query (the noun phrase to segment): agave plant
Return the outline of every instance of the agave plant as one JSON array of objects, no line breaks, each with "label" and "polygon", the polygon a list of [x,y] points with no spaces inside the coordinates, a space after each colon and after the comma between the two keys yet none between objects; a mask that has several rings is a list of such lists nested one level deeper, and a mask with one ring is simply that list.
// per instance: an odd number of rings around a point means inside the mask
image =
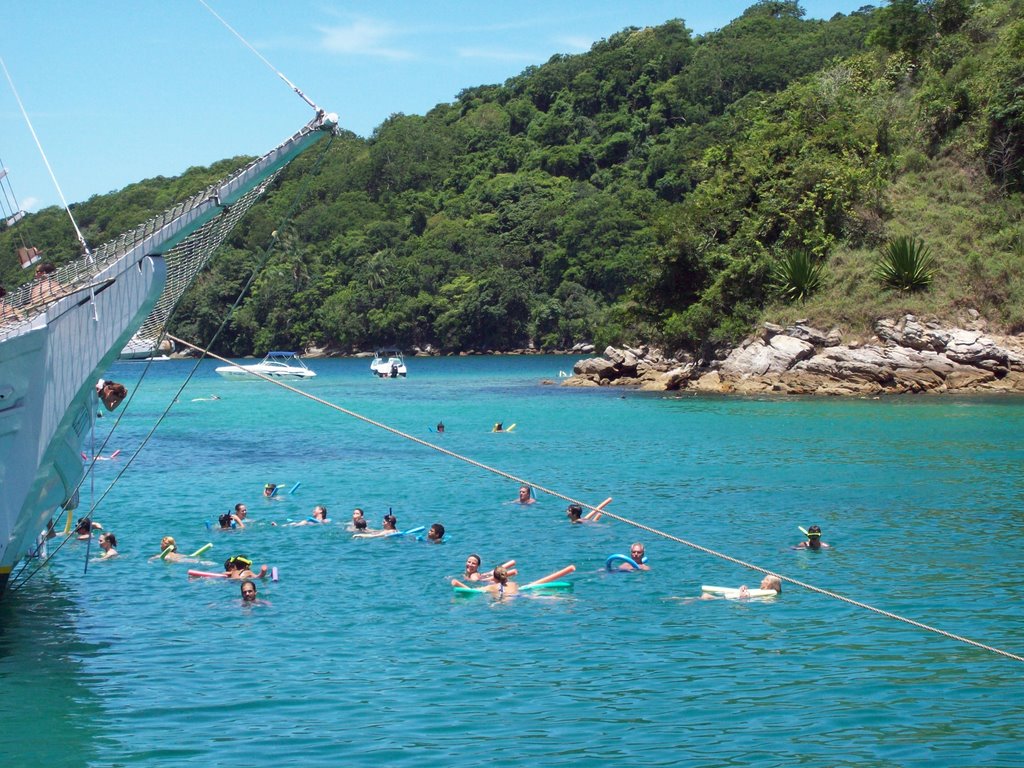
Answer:
[{"label": "agave plant", "polygon": [[773,271],[773,279],[783,297],[790,302],[797,301],[803,301],[820,286],[823,265],[814,259],[813,255],[805,250],[789,251],[781,261],[777,263]]},{"label": "agave plant", "polygon": [[876,268],[876,277],[886,285],[902,293],[924,290],[930,286],[936,271],[935,263],[930,251],[923,241],[912,237],[899,237],[888,240]]}]

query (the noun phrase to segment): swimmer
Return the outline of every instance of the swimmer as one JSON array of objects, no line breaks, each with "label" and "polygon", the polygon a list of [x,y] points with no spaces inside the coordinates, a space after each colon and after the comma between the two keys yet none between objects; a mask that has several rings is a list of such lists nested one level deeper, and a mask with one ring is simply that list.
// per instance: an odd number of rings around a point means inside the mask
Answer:
[{"label": "swimmer", "polygon": [[352,513],[351,521],[348,527],[349,530],[366,530],[367,526],[364,515],[364,511],[360,508],[355,508]]},{"label": "swimmer", "polygon": [[491,432],[503,432],[504,430],[503,426],[503,422],[496,422],[492,428]]},{"label": "swimmer", "polygon": [[566,514],[571,524],[580,524],[587,522],[595,521],[600,517],[600,512],[594,510],[588,511],[586,515],[583,515],[583,507],[578,504],[571,504],[567,507]]},{"label": "swimmer", "polygon": [[430,526],[426,539],[434,543],[442,543],[445,532],[444,526],[438,522]]},{"label": "swimmer", "polygon": [[650,570],[650,567],[643,562],[645,555],[645,549],[643,544],[639,542],[634,542],[630,548],[630,557],[633,563],[622,562],[619,567],[619,570],[629,571],[636,570]]},{"label": "swimmer", "polygon": [[226,529],[235,528],[244,529],[245,525],[244,521],[247,516],[247,506],[243,503],[237,503],[234,507],[233,512],[226,513],[218,518],[221,529]]},{"label": "swimmer", "polygon": [[483,579],[483,575],[479,571],[482,560],[480,556],[476,554],[469,554],[465,565],[464,578],[471,581],[479,581]]},{"label": "swimmer", "polygon": [[119,556],[116,549],[117,543],[116,536],[111,532],[107,532],[100,535],[99,540],[99,545],[103,552],[101,559],[108,559]]},{"label": "swimmer", "polygon": [[86,516],[77,521],[74,532],[80,539],[86,539],[91,538],[92,530],[102,530],[103,526],[97,522],[92,521],[90,517]]},{"label": "swimmer", "polygon": [[[775,591],[777,595],[781,594],[782,588],[782,583],[780,577],[772,574],[768,574],[761,580],[759,588],[762,590],[771,590]],[[749,588],[745,585],[741,585],[738,589],[738,593],[737,597],[740,599],[746,599],[750,598]],[[717,599],[716,595],[708,593],[703,593],[700,599]]]},{"label": "swimmer", "polygon": [[257,602],[257,589],[255,583],[250,579],[244,579],[241,584],[241,594],[243,602],[252,603]]},{"label": "swimmer", "polygon": [[290,526],[300,526],[324,524],[329,523],[327,507],[318,504],[313,510],[312,517],[313,518],[287,524]]},{"label": "swimmer", "polygon": [[436,432],[439,433],[444,433],[445,431],[445,426],[443,422],[444,421],[442,421],[437,424],[436,428]]},{"label": "swimmer", "polygon": [[483,589],[501,598],[507,595],[513,595],[519,593],[518,585],[514,582],[509,581],[509,572],[505,567],[499,565],[493,570],[492,577],[494,583],[484,588]]},{"label": "swimmer", "polygon": [[[160,546],[160,553],[151,557],[150,560],[162,559],[168,562],[177,562],[186,558],[179,552],[174,538],[170,536],[165,536],[161,539]],[[162,554],[170,547],[172,551],[166,555]]]},{"label": "swimmer", "polygon": [[252,560],[240,555],[234,556],[225,561],[225,571],[224,575],[229,578],[240,579],[265,578],[269,570],[266,564],[261,565],[259,573],[255,573],[251,570]]},{"label": "swimmer", "polygon": [[[398,534],[397,525],[397,519],[390,511],[384,516],[381,530],[362,530],[357,528],[357,533],[353,535],[361,538],[386,537],[394,536]],[[364,525],[366,521],[362,521]]]},{"label": "swimmer", "polygon": [[519,490],[517,499],[512,502],[522,505],[528,505],[537,503],[537,499],[533,497],[530,486],[522,485]]},{"label": "swimmer", "polygon": [[807,540],[796,545],[794,549],[802,549],[817,550],[830,548],[831,547],[820,539],[822,534],[820,526],[816,525],[811,525],[806,531]]},{"label": "swimmer", "polygon": [[264,485],[263,496],[269,499],[275,497],[275,493],[279,487],[277,484],[272,483],[268,483]]}]

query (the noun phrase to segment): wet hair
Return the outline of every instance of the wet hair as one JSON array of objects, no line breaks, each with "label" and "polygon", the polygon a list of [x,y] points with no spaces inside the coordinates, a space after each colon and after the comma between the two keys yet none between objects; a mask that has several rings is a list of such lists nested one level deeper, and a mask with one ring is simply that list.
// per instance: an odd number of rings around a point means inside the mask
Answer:
[{"label": "wet hair", "polygon": [[383,519],[385,527],[397,528],[397,518],[390,512],[385,515]]},{"label": "wet hair", "polygon": [[108,532],[100,535],[101,542],[105,539],[109,543],[111,547],[116,548],[117,544],[116,536],[112,532]]},{"label": "wet hair", "polygon": [[493,580],[504,585],[508,580],[509,575],[507,570],[504,566],[500,565],[495,567],[492,573]]},{"label": "wet hair", "polygon": [[177,546],[175,541],[173,537],[169,536],[164,536],[160,542],[161,552],[169,547],[172,547],[172,552],[177,551]]},{"label": "wet hair", "polygon": [[326,507],[322,505],[318,505],[313,509],[314,517],[315,517],[318,510],[322,513],[323,517],[322,519],[325,521],[328,519],[328,511]]},{"label": "wet hair", "polygon": [[577,504],[570,504],[567,509],[568,516],[573,520],[579,520],[582,515],[582,506]]},{"label": "wet hair", "polygon": [[807,530],[808,537],[821,537],[821,530],[820,526],[816,525],[811,525]]},{"label": "wet hair", "polygon": [[781,579],[777,576],[769,573],[766,577],[770,585],[767,589],[775,589],[780,595],[782,591],[782,584]]},{"label": "wet hair", "polygon": [[467,559],[471,557],[475,559],[477,563],[477,569],[482,565],[482,559],[479,554],[471,553],[467,558]]},{"label": "wet hair", "polygon": [[237,514],[241,512],[243,508],[246,508],[246,505],[243,503],[238,503],[234,506],[234,510]]},{"label": "wet hair", "polygon": [[241,555],[236,555],[228,559],[225,563],[225,571],[238,570],[244,570],[250,568],[253,562],[246,557]]},{"label": "wet hair", "polygon": [[87,516],[79,519],[76,524],[75,531],[78,534],[90,533],[92,529],[92,520]]},{"label": "wet hair", "polygon": [[227,529],[231,527],[232,522],[230,513],[226,513],[221,515],[220,515],[218,519],[220,527],[223,529]]},{"label": "wet hair", "polygon": [[358,512],[360,517],[364,516],[364,511],[360,508],[357,507],[353,509],[353,515],[357,512]]},{"label": "wet hair", "polygon": [[251,585],[253,597],[257,592],[255,582],[250,579],[245,579],[241,581],[240,590],[244,600],[246,593],[246,587]]},{"label": "wet hair", "polygon": [[365,519],[359,519],[353,522],[356,530],[366,530],[368,526]]},{"label": "wet hair", "polygon": [[438,540],[442,539],[445,533],[445,529],[443,525],[439,523],[435,523],[430,526],[429,533],[436,534],[436,539]]}]

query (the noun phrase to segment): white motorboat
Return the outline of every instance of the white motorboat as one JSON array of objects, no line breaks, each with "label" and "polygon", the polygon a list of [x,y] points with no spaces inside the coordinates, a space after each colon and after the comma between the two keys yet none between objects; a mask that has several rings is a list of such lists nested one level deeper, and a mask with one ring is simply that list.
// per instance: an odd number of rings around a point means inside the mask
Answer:
[{"label": "white motorboat", "polygon": [[370,367],[373,374],[381,378],[391,378],[406,377],[407,371],[402,352],[396,348],[384,348],[376,351]]},{"label": "white motorboat", "polygon": [[217,373],[226,378],[252,380],[256,378],[255,374],[275,379],[292,380],[301,380],[314,378],[317,374],[308,368],[297,353],[288,351],[270,351],[261,363],[244,365],[240,364],[220,366],[215,369]]}]

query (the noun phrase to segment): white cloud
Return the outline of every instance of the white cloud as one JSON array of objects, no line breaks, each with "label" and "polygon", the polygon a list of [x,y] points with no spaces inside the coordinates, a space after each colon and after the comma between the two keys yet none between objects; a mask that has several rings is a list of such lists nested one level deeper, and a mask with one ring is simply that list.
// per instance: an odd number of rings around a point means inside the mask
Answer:
[{"label": "white cloud", "polygon": [[571,37],[557,37],[556,42],[561,46],[565,46],[571,52],[584,52],[589,51],[594,41],[590,38],[578,37]]},{"label": "white cloud", "polygon": [[400,34],[395,28],[388,24],[366,19],[359,19],[350,23],[338,26],[326,27],[318,27],[321,37],[320,44],[322,48],[332,53],[364,55],[400,60],[414,58],[414,54],[410,51],[395,47],[388,46],[387,43]]}]

